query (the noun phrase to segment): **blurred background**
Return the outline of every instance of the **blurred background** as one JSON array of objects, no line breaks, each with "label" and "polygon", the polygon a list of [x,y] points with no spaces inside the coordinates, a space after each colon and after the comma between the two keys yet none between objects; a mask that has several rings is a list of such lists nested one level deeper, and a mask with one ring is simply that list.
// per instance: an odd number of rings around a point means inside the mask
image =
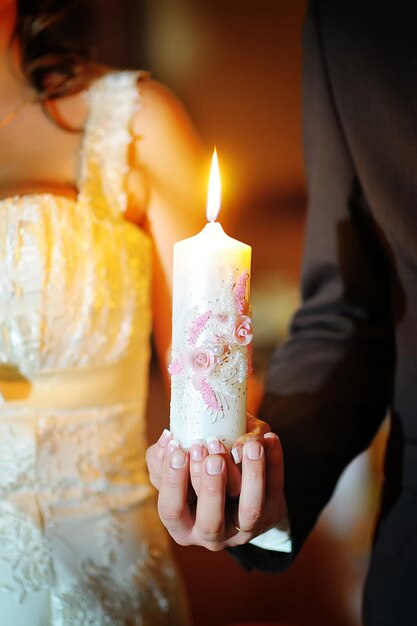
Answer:
[{"label": "blurred background", "polygon": [[[254,350],[256,375],[262,383],[272,349],[285,337],[289,317],[297,304],[306,199],[303,165],[301,91],[302,53],[302,29],[306,8],[305,0],[224,0],[220,3],[206,0],[92,0],[91,18],[98,58],[112,65],[147,69],[176,92],[190,113],[210,153],[214,144],[218,148],[223,187],[221,220],[230,234],[253,246],[252,301],[255,332]],[[370,451],[355,461],[342,478],[332,502],[325,511],[293,568],[288,573],[277,575],[245,571],[226,553],[211,553],[202,549],[173,547],[189,593],[194,626],[216,626],[244,624],[303,626],[359,626],[362,589],[368,561],[369,546],[378,500],[381,458],[384,438],[382,433]],[[149,409],[149,438],[153,442],[168,423],[168,405],[156,364],[152,369]]]}]

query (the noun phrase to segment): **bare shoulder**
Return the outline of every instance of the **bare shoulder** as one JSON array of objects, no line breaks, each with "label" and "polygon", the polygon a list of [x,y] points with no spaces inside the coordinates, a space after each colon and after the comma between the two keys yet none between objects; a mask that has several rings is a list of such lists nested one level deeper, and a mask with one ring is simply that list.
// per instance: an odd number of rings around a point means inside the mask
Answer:
[{"label": "bare shoulder", "polygon": [[[148,208],[148,217],[158,232],[170,232],[172,240],[177,240],[189,235],[190,231],[195,232],[196,206],[204,206],[208,158],[208,151],[204,148],[193,123],[180,99],[166,86],[157,81],[148,78],[137,81],[140,95],[140,106],[132,122],[132,131],[134,138],[134,153],[136,169],[145,174],[150,201]],[[168,247],[173,248],[171,239]]]},{"label": "bare shoulder", "polygon": [[133,134],[139,141],[141,161],[155,169],[165,168],[167,159],[171,161],[174,154],[183,162],[198,165],[203,153],[201,141],[192,121],[180,99],[167,87],[161,83],[149,78],[138,80],[138,87],[140,95],[140,106],[134,117],[132,127]]},{"label": "bare shoulder", "polygon": [[139,132],[145,130],[143,125],[148,124],[152,130],[154,125],[160,127],[162,124],[166,129],[172,127],[173,132],[178,129],[178,125],[186,124],[191,125],[191,122],[185,109],[179,98],[173,91],[163,84],[148,77],[138,79],[138,88],[140,95],[140,107],[134,118],[134,130]]}]

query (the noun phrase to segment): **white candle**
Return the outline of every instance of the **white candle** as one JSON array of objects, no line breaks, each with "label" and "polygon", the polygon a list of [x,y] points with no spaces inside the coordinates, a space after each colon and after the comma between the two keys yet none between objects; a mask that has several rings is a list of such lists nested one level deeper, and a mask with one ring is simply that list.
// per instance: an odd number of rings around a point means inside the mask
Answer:
[{"label": "white candle", "polygon": [[170,427],[174,438],[187,449],[193,440],[217,437],[228,447],[246,430],[246,410],[247,378],[251,368],[251,349],[252,331],[248,300],[251,250],[249,246],[230,237],[225,233],[220,223],[215,221],[220,205],[220,181],[216,152],[213,157],[208,196],[207,211],[208,222],[201,232],[174,245],[173,292],[172,360],[169,369],[171,376],[171,398]]}]

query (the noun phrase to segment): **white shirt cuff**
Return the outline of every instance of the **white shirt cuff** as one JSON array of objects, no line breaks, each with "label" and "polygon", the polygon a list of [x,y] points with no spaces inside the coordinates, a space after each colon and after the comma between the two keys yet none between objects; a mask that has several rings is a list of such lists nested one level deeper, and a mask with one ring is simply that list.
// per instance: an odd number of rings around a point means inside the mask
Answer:
[{"label": "white shirt cuff", "polygon": [[281,530],[277,528],[272,528],[252,539],[249,543],[263,549],[280,552],[289,553],[292,551],[292,543],[289,530]]}]

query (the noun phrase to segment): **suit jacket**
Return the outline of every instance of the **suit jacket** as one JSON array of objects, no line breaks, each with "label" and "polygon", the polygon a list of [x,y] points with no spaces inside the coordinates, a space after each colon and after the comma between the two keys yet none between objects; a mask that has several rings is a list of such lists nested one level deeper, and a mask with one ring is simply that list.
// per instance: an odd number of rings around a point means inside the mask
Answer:
[{"label": "suit jacket", "polygon": [[318,0],[311,3],[304,30],[305,59],[304,78],[305,147],[308,181],[309,205],[302,284],[302,306],[293,318],[289,339],[273,356],[261,415],[280,436],[284,452],[285,484],[294,548],[291,556],[265,551],[249,545],[232,550],[246,566],[279,571],[290,564],[331,495],[339,475],[352,458],[368,446],[388,410],[391,414],[391,431],[386,461],[384,494],[365,594],[364,611],[366,625],[417,625],[417,2],[413,0]]}]

